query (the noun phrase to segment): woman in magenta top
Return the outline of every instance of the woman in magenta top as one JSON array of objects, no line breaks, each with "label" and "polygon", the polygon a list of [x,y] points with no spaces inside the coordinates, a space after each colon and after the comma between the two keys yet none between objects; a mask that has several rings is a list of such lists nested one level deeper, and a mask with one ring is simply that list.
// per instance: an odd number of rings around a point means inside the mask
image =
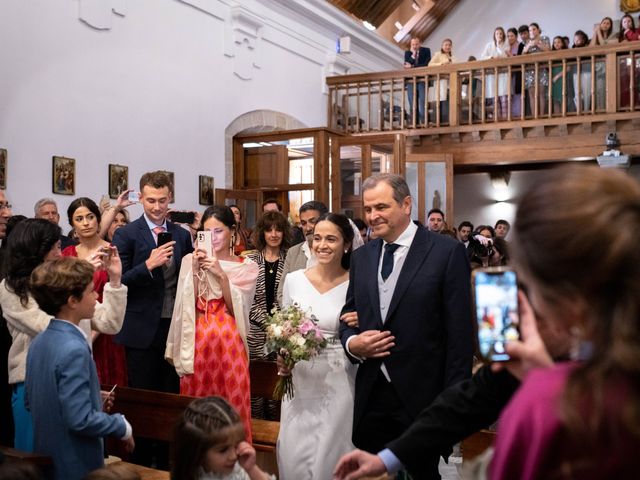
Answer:
[{"label": "woman in magenta top", "polygon": [[[640,228],[640,184],[622,172],[591,167],[573,166],[550,173],[524,195],[519,205],[512,240],[514,262],[526,294],[520,296],[523,343],[510,344],[507,349],[514,357],[531,358],[531,351],[539,352],[538,365],[548,365],[525,374],[522,385],[500,417],[494,455],[489,469],[490,479],[581,479],[618,479],[637,478],[637,454],[640,450],[640,267],[640,250],[637,245],[637,233]],[[550,361],[564,351],[571,360],[555,364]],[[523,377],[514,367],[509,367],[514,374]]]}]

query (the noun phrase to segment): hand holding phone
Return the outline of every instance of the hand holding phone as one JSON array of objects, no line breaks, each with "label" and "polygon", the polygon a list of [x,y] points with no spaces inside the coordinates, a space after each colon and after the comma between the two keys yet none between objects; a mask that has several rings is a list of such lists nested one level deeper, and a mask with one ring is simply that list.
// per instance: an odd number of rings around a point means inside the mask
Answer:
[{"label": "hand holding phone", "polygon": [[213,255],[212,236],[212,232],[208,230],[204,230],[202,231],[198,231],[196,237],[196,248],[204,251],[208,257],[215,256]]},{"label": "hand holding phone", "polygon": [[130,190],[128,194],[128,201],[132,203],[138,203],[139,201],[139,193],[133,190]]},{"label": "hand holding phone", "polygon": [[172,236],[171,232],[160,232],[157,236],[157,247],[151,251],[149,258],[145,262],[147,268],[150,272],[154,269],[169,263],[171,260],[173,253],[173,245],[176,243],[172,240]]},{"label": "hand holding phone", "polygon": [[482,268],[474,270],[472,274],[472,290],[474,301],[474,308],[477,325],[480,355],[488,362],[501,362],[511,360],[506,350],[506,342],[519,340],[518,285],[515,271],[502,267],[496,268]]}]

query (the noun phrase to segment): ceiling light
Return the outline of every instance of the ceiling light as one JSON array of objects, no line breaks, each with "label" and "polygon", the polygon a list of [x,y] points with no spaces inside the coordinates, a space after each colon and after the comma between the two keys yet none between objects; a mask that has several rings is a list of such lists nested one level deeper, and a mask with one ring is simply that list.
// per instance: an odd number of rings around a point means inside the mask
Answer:
[{"label": "ceiling light", "polygon": [[396,21],[394,24],[397,29],[400,30],[404,27],[403,26],[399,21]]},{"label": "ceiling light", "polygon": [[412,3],[412,7],[415,11],[419,11],[421,7],[420,6],[417,2],[417,1],[414,0]]},{"label": "ceiling light", "polygon": [[376,26],[373,25],[367,21],[363,21],[363,24],[365,28],[371,31],[372,31],[376,30]]}]

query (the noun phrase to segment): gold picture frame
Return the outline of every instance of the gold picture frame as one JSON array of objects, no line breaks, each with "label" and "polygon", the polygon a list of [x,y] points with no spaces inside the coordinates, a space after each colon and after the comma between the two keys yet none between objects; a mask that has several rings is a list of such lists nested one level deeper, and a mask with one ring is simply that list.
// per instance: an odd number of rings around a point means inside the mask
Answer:
[{"label": "gold picture frame", "polygon": [[0,189],[6,189],[7,181],[7,149],[0,149]]},{"label": "gold picture frame", "polygon": [[211,176],[199,175],[199,205],[205,205],[210,206],[214,204],[214,177]]},{"label": "gold picture frame", "polygon": [[76,176],[75,159],[66,157],[57,156],[53,156],[52,163],[52,191],[54,194],[67,195],[75,195],[75,186]]},{"label": "gold picture frame", "polygon": [[113,164],[108,164],[108,177],[109,183],[108,187],[109,197],[112,199],[116,199],[120,194],[128,189],[128,166]]}]

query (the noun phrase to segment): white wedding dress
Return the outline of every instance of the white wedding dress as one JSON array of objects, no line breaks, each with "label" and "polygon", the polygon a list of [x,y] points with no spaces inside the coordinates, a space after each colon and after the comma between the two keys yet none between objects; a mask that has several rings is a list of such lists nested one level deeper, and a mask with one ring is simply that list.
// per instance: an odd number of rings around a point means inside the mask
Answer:
[{"label": "white wedding dress", "polygon": [[349,361],[337,336],[340,312],[344,304],[348,285],[346,281],[323,294],[319,293],[307,278],[302,269],[286,275],[283,296],[283,305],[298,304],[304,310],[310,310],[326,338],[334,339],[320,354],[309,361],[304,361],[297,363],[292,372],[295,391],[293,400],[283,399],[282,405],[280,429],[277,445],[277,455],[280,480],[329,480],[333,478],[333,471],[339,458],[354,448],[351,441],[353,418],[355,376],[358,368]]}]

